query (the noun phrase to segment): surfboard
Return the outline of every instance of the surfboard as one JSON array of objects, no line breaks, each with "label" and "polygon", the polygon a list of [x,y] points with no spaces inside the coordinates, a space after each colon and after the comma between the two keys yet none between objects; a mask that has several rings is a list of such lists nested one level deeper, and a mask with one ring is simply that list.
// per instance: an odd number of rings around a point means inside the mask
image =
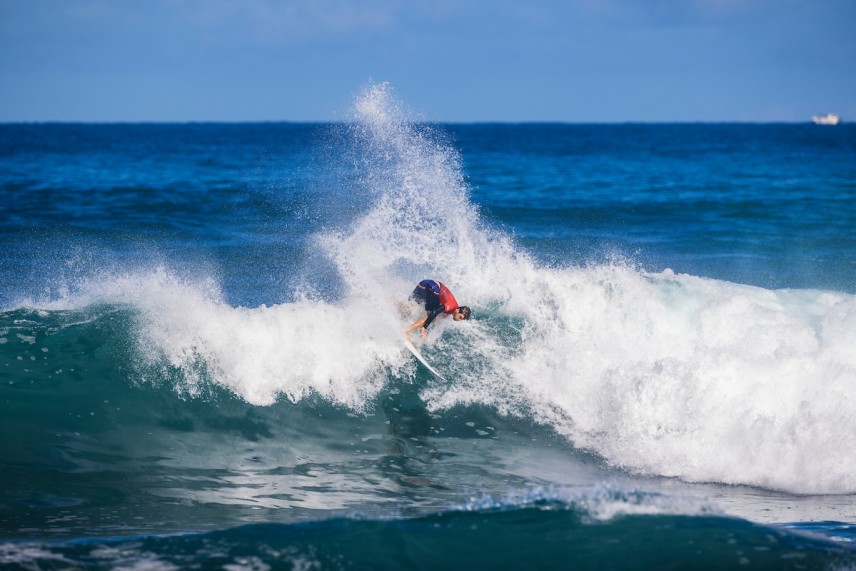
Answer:
[{"label": "surfboard", "polygon": [[405,339],[404,342],[405,347],[411,352],[422,365],[426,367],[429,371],[440,379],[444,381],[446,380],[441,374],[428,363],[416,347],[415,347],[411,341]]}]

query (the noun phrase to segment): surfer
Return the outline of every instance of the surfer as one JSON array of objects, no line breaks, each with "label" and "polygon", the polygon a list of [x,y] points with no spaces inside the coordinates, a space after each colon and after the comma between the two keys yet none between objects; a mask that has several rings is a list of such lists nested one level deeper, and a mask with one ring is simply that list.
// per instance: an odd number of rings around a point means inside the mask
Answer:
[{"label": "surfer", "polygon": [[459,306],[454,296],[448,288],[441,282],[426,279],[421,281],[412,292],[409,299],[423,304],[427,315],[415,322],[405,330],[405,335],[409,340],[411,332],[421,327],[421,334],[424,340],[427,336],[427,327],[440,315],[452,315],[454,321],[466,320],[470,318],[471,312],[470,308],[466,306]]}]

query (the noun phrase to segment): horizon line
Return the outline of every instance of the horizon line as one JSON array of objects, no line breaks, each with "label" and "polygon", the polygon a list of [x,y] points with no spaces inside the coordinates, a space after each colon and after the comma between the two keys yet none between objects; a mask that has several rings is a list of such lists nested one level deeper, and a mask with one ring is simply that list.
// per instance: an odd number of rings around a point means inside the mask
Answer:
[{"label": "horizon line", "polygon": [[[748,120],[623,120],[610,121],[538,120],[475,120],[469,121],[413,120],[405,122],[413,124],[438,125],[588,125],[691,125],[695,124],[718,125],[731,125],[735,124],[756,125],[768,124],[791,125],[814,124],[810,118],[805,120],[770,120],[766,121]],[[269,124],[318,125],[354,124],[360,122],[355,120],[297,120],[278,119],[274,120],[88,120],[0,120],[0,125],[135,125],[262,125]],[[848,123],[842,119],[838,126]]]}]

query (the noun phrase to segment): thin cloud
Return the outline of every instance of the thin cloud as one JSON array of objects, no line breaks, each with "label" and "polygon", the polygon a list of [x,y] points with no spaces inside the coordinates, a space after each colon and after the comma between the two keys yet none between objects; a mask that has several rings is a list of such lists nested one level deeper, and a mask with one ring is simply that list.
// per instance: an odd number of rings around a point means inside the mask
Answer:
[{"label": "thin cloud", "polygon": [[297,0],[286,2],[267,0],[238,1],[234,0],[170,0],[165,5],[172,14],[195,32],[205,34],[209,39],[220,38],[225,42],[234,41],[238,38],[244,43],[250,42],[270,46],[278,46],[343,39],[358,34],[376,33],[394,29],[400,9],[398,4],[381,1],[372,1],[356,3],[345,0]]}]

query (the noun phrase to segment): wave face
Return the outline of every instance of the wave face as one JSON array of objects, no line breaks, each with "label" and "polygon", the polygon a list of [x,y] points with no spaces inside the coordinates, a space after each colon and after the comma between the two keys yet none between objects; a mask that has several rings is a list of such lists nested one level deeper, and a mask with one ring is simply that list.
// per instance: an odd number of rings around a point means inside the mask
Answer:
[{"label": "wave face", "polygon": [[[0,225],[4,237],[44,222],[53,240],[38,249],[22,237],[19,256],[0,242],[3,309],[0,313],[0,433],[7,436],[0,450],[0,563],[11,568],[244,566],[364,567],[385,557],[391,566],[549,567],[573,559],[582,567],[661,566],[666,551],[675,565],[821,567],[852,558],[850,521],[856,521],[856,458],[845,445],[856,431],[856,294],[826,289],[774,289],[643,266],[627,255],[547,256],[481,210],[449,133],[413,120],[386,84],[368,86],[356,100],[353,123],[318,128],[323,143],[312,175],[293,174],[298,183],[273,188],[258,174],[263,191],[224,187],[215,174],[193,186],[200,170],[227,171],[252,153],[227,136],[219,160],[174,168],[163,181],[131,154],[122,168],[143,170],[134,193],[103,180],[67,190],[68,172],[19,191],[34,203]],[[438,320],[420,350],[447,380],[432,376],[402,347],[401,332],[422,310],[406,301],[415,283],[427,277],[443,280],[474,313],[471,321]],[[297,162],[307,159],[307,130],[288,127]],[[38,218],[42,190],[51,204],[69,192],[72,203]],[[128,236],[110,216],[132,221],[138,213],[141,233]],[[208,249],[225,252],[222,267],[200,254]],[[166,254],[136,245],[162,237]],[[105,192],[105,207],[88,203],[89,192]],[[191,217],[196,200],[209,225]],[[69,256],[58,245],[77,241]],[[51,146],[46,164],[62,154]]]}]

